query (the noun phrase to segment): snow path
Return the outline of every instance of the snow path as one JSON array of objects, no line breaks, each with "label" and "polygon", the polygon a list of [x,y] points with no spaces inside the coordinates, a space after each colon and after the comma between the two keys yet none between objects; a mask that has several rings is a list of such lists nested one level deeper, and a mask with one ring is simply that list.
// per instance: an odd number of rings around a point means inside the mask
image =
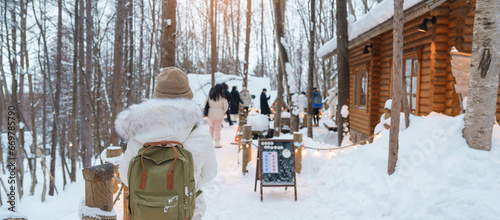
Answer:
[{"label": "snow path", "polygon": [[[238,154],[238,146],[230,144],[235,137],[237,126],[228,127],[226,122],[222,131],[222,135],[226,137],[221,142],[223,146],[221,149],[216,149],[217,159],[219,164],[218,175],[214,181],[207,185],[204,190],[208,205],[205,219],[282,219],[286,217],[293,219],[319,219],[326,216],[334,216],[335,210],[329,205],[334,198],[319,192],[316,190],[321,182],[318,175],[297,174],[297,184],[298,201],[294,201],[294,189],[289,187],[286,191],[284,187],[268,187],[263,188],[263,202],[260,201],[260,186],[258,181],[257,186],[257,191],[254,193],[254,189],[256,166],[256,157],[257,151],[255,146],[253,146],[252,155],[252,161],[248,166],[249,173],[242,176],[241,165],[237,163],[241,158],[241,154]],[[303,172],[312,168],[307,164],[303,164]],[[323,128],[317,128],[318,132],[329,133]],[[258,142],[254,140],[256,146]]]}]

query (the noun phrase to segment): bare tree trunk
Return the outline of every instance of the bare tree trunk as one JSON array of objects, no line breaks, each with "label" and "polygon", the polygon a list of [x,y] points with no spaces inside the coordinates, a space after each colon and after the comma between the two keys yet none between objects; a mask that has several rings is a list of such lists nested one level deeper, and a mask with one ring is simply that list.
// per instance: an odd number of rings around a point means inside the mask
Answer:
[{"label": "bare tree trunk", "polygon": [[146,84],[146,98],[149,98],[151,93],[151,80],[153,76],[152,72],[154,67],[152,67],[152,63],[151,61],[153,56],[152,51],[153,51],[153,47],[156,37],[155,37],[157,33],[156,26],[156,4],[154,3],[153,2],[151,11],[152,17],[152,30],[153,30],[150,35],[149,55],[148,58],[148,67],[149,73],[147,77]]},{"label": "bare tree trunk", "polygon": [[283,17],[284,11],[284,7],[283,9],[284,4],[283,0],[273,0],[275,24],[276,38],[277,43],[279,51],[278,76],[277,74],[278,91],[276,105],[274,122],[275,128],[275,136],[280,136],[281,130],[281,118],[283,102],[283,95],[284,91],[283,84],[283,78],[285,70],[285,64],[289,62],[287,53],[281,41],[284,35],[284,27],[283,23],[284,15]]},{"label": "bare tree trunk", "polygon": [[160,68],[168,67],[171,66],[175,66],[175,62],[176,58],[175,56],[176,40],[176,14],[177,0],[163,0],[162,13],[162,24],[161,22],[162,27],[161,46],[161,51]]},{"label": "bare tree trunk", "polygon": [[362,0],[362,2],[364,6],[364,14],[368,13],[370,10],[370,8],[369,8],[367,0]]},{"label": "bare tree trunk", "polygon": [[144,69],[143,60],[144,40],[144,13],[144,0],[141,0],[140,3],[141,18],[140,31],[139,60],[139,72],[138,70],[139,76],[139,80],[138,93],[136,97],[136,100],[140,100],[142,96],[143,91],[144,87]]},{"label": "bare tree trunk", "polygon": [[[0,87],[0,133],[2,133],[4,113],[4,108],[6,108],[6,99],[3,92],[3,87]],[[2,167],[2,173],[5,174],[5,166],[4,161],[3,146],[0,145],[0,163]],[[0,53],[0,63],[3,63],[3,57],[1,54],[3,53]],[[2,84],[5,83],[3,77],[2,78],[0,81]],[[0,143],[4,143],[2,141],[2,135],[0,135]],[[3,73],[3,65],[0,65],[0,67]],[[0,45],[0,50],[1,52],[3,48]],[[0,32],[2,31],[0,27]]]},{"label": "bare tree trunk", "polygon": [[[127,106],[129,106],[136,102],[135,97],[136,92],[134,80],[137,76],[134,71],[134,30],[133,15],[134,17],[133,10],[133,0],[129,0],[128,7],[128,22],[129,48],[129,60],[125,61],[128,63],[127,73],[128,71],[127,78],[127,84],[128,84],[126,92],[127,92],[126,97],[127,95]],[[175,63],[175,46],[176,45],[172,46],[174,49],[174,65]],[[174,37],[175,39],[175,35],[174,33]]]},{"label": "bare tree trunk", "polygon": [[264,76],[264,70],[265,66],[264,61],[264,0],[261,0],[261,31],[260,36],[261,40],[260,44],[261,56],[261,68],[259,76],[262,77]]},{"label": "bare tree trunk", "polygon": [[[5,87],[7,87],[5,70],[4,69],[3,65],[0,65],[0,69],[1,77],[0,83],[4,86],[0,86],[0,96],[1,100],[0,113],[0,134],[1,132],[2,127],[3,128],[4,109],[6,109],[8,105],[7,104],[7,95],[3,93]],[[2,173],[5,174],[5,165],[4,160],[3,147],[0,147],[0,161],[2,168]],[[3,63],[3,53],[0,53],[0,63],[4,64]],[[0,24],[0,33],[4,33],[3,27],[4,26]],[[4,34],[0,34],[0,42],[4,42],[3,35]],[[0,44],[0,51],[3,51],[3,44]],[[2,143],[2,135],[0,135],[0,143]],[[8,89],[5,89],[6,93],[8,93]]]},{"label": "bare tree trunk", "polygon": [[217,68],[218,60],[216,39],[217,37],[217,24],[216,19],[217,13],[216,8],[217,10],[217,1],[215,0],[211,0],[210,3],[210,18],[211,44],[211,70],[212,78],[211,82],[213,88],[215,85],[215,72],[219,71],[218,70]]},{"label": "bare tree trunk", "polygon": [[236,55],[236,59],[234,65],[233,71],[235,75],[238,75],[240,72],[240,65],[239,54],[240,30],[240,21],[241,9],[240,4],[241,0],[236,0],[239,2],[237,3],[238,9],[237,19],[236,32],[236,39],[234,40],[235,44],[235,50],[234,54]]},{"label": "bare tree trunk", "polygon": [[[93,19],[91,11],[92,7],[92,0],[86,0],[86,5],[85,9],[86,13],[86,29],[86,54],[82,53],[83,49],[83,43],[81,44],[80,51],[80,60],[83,61],[85,56],[85,72],[81,71],[80,74],[79,88],[80,92],[80,104],[81,108],[80,115],[80,135],[81,139],[80,141],[82,149],[82,161],[83,167],[90,167],[92,164],[93,147],[91,121],[91,117],[90,84],[92,81],[93,63],[92,65],[93,50],[92,46],[93,46],[92,40],[93,36]],[[79,9],[82,12],[83,7]],[[81,62],[81,66],[83,66],[83,62]],[[83,35],[83,29],[82,31],[82,37]]]},{"label": "bare tree trunk", "polygon": [[[19,142],[23,141],[23,138],[19,135],[23,132],[20,128],[20,108],[18,96],[18,89],[17,72],[18,68],[17,57],[17,30],[18,24],[16,20],[17,15],[16,12],[16,0],[11,5],[11,23],[10,23],[12,30],[12,45],[10,45],[8,34],[6,35],[7,41],[6,43],[7,47],[10,67],[11,71],[12,79],[12,103],[16,109],[16,121],[15,130],[20,138]],[[16,168],[16,175],[17,190],[20,199],[23,193],[22,183],[23,179],[22,164],[23,162],[22,157],[23,150],[19,147],[24,145],[17,142],[15,143],[17,151],[15,153],[14,157],[18,165]],[[7,21],[6,15],[7,13],[7,1],[5,4],[5,21]],[[6,29],[8,29],[7,22],[5,22],[6,26]]]},{"label": "bare tree trunk", "polygon": [[307,118],[308,116],[307,125],[307,136],[311,138],[313,137],[313,129],[312,125],[313,117],[313,101],[314,67],[314,46],[316,26],[315,23],[315,0],[311,0],[311,8],[310,23],[311,27],[309,29],[309,44],[308,53],[309,51],[308,57],[309,61],[308,70],[308,85],[307,89],[308,99]]},{"label": "bare tree trunk", "polygon": [[251,23],[251,17],[252,13],[251,8],[251,0],[247,0],[247,4],[246,21],[246,26],[245,45],[245,55],[244,60],[245,58],[244,69],[244,83],[243,81],[244,86],[248,87],[248,68],[250,43]]},{"label": "bare tree trunk", "polygon": [[[344,138],[348,134],[349,130],[349,121],[348,117],[346,118],[341,115],[343,105],[349,106],[349,73],[348,50],[347,17],[347,9],[346,0],[337,0],[337,9],[336,13],[337,23],[337,57],[338,79],[338,87],[339,91],[338,96],[337,121],[338,131],[338,144],[340,147]],[[312,102],[308,107],[308,115],[309,113],[309,108],[312,107]],[[309,99],[312,100],[312,94],[309,94]],[[311,112],[312,115],[312,109]]]},{"label": "bare tree trunk", "polygon": [[[31,109],[31,125],[32,139],[33,139],[31,147],[31,158],[32,156],[30,163],[31,171],[31,175],[32,181],[30,189],[30,195],[34,195],[35,187],[37,183],[36,173],[37,163],[37,156],[36,158],[37,152],[38,143],[37,134],[37,126],[35,121],[36,115],[36,111],[35,106],[36,102],[34,96],[34,92],[33,77],[30,73],[28,76],[29,86],[29,93],[31,105],[30,107]],[[27,63],[27,67],[29,66]],[[0,125],[1,127],[1,122]]]},{"label": "bare tree trunk", "polygon": [[56,154],[58,139],[58,126],[59,108],[61,88],[62,64],[62,9],[63,11],[62,4],[62,0],[58,0],[58,21],[57,44],[57,51],[56,64],[57,68],[56,79],[56,88],[54,102],[53,122],[52,131],[52,142],[51,155],[50,174],[53,178],[50,179],[49,188],[49,195],[52,196],[54,195],[55,181],[55,176]]},{"label": "bare tree trunk", "polygon": [[500,2],[497,0],[484,0],[476,2],[473,43],[471,67],[468,98],[465,116],[465,127],[463,131],[464,137],[471,148],[488,151],[491,149],[492,131],[495,119],[496,103],[498,90],[500,66],[500,21],[498,15],[498,11],[500,11]]},{"label": "bare tree trunk", "polygon": [[347,0],[350,12],[353,16],[356,21],[356,17],[354,8],[352,2],[352,0]]},{"label": "bare tree trunk", "polygon": [[71,163],[70,182],[76,182],[76,162],[78,145],[76,145],[77,141],[77,130],[78,124],[77,117],[78,111],[77,113],[78,105],[78,67],[77,69],[78,61],[78,40],[80,33],[79,21],[80,17],[79,12],[79,0],[75,0],[75,7],[74,11],[75,17],[74,40],[73,51],[73,73],[72,82],[73,86],[72,95],[72,112],[71,117],[72,121],[71,125],[71,134],[70,153]]},{"label": "bare tree trunk", "polygon": [[[111,120],[113,123],[116,119],[117,115],[122,110],[123,106],[122,102],[124,97],[123,92],[123,85],[125,84],[125,80],[123,78],[123,45],[124,23],[125,18],[126,14],[126,8],[125,6],[126,0],[118,0],[116,8],[117,12],[115,28],[114,49],[114,61],[112,81],[113,81],[112,86],[111,96],[110,96],[112,100],[111,104],[111,113],[112,111]],[[110,138],[113,145],[118,146],[119,142],[118,134],[114,130],[114,126],[112,126],[113,133],[112,131]]]},{"label": "bare tree trunk", "polygon": [[395,172],[396,164],[398,159],[399,141],[399,133],[400,115],[402,96],[402,84],[403,62],[403,4],[404,0],[394,0],[394,28],[393,35],[394,33],[393,50],[393,83],[392,90],[393,96],[391,110],[391,120],[390,131],[388,165],[388,174],[391,175]]},{"label": "bare tree trunk", "polygon": [[[20,190],[19,199],[21,199],[24,194],[24,170],[25,172],[24,163],[24,159],[29,155],[25,155],[25,129],[27,125],[27,121],[24,121],[24,117],[21,116],[22,112],[23,101],[24,93],[24,74],[26,73],[27,69],[24,62],[26,56],[27,58],[25,40],[26,42],[26,11],[24,8],[24,0],[19,1],[20,10],[19,14],[21,19],[20,20],[20,45],[19,57],[20,65],[16,67],[20,70],[19,73],[19,91],[18,93],[21,98],[18,102],[20,103],[19,109],[17,111],[20,113],[18,119],[19,117],[18,123],[23,123],[24,126],[19,126],[19,145],[17,159],[21,162],[16,165],[19,171],[19,180],[18,184],[22,187]],[[19,25],[16,22],[15,25]]]},{"label": "bare tree trunk", "polygon": [[[43,186],[42,190],[41,201],[44,202],[46,197],[47,191],[47,185],[46,164],[46,153],[47,139],[46,135],[42,135],[42,139],[43,147],[41,166],[43,173]],[[47,93],[47,82],[46,77],[43,77],[43,84],[42,113],[42,134],[46,134],[47,130],[47,108],[46,110],[47,103],[46,99]]]}]

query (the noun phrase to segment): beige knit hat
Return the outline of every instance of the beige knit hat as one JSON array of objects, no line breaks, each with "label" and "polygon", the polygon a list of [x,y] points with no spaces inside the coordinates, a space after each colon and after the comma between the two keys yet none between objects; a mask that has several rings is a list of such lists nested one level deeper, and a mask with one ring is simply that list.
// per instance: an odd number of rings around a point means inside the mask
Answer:
[{"label": "beige knit hat", "polygon": [[179,69],[175,67],[167,67],[162,70],[157,79],[157,81],[154,89],[153,98],[168,98],[172,99],[177,98],[182,98],[193,99],[193,93],[189,85],[189,81],[186,73]]}]

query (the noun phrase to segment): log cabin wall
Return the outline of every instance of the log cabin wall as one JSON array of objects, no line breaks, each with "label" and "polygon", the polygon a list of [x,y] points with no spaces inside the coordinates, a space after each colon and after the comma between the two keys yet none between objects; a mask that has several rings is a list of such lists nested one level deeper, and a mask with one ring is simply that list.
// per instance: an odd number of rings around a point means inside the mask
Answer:
[{"label": "log cabin wall", "polygon": [[[433,111],[452,116],[460,114],[462,109],[459,97],[455,90],[456,83],[451,71],[451,59],[450,50],[453,45],[460,52],[471,53],[472,47],[475,6],[476,0],[449,0],[436,8],[404,24],[404,37],[403,44],[404,58],[415,57],[418,61],[417,104],[414,114],[419,115],[426,115]],[[349,49],[350,81],[350,98],[349,102],[351,134],[351,139],[356,142],[365,138],[372,134],[376,125],[383,113],[386,100],[391,98],[392,77],[393,31],[390,30],[371,39]],[[367,102],[365,109],[355,106],[355,70],[365,64],[368,76]],[[436,24],[427,23],[428,31],[424,33],[417,30],[425,18],[430,18],[435,15],[437,19]],[[497,99],[496,119],[500,124],[500,83]],[[373,45],[369,54],[362,54],[365,45]]]},{"label": "log cabin wall", "polygon": [[472,53],[473,28],[474,24],[475,8],[476,0],[449,0],[449,20],[450,18],[449,27],[449,46],[455,46],[459,52],[468,53]]},{"label": "log cabin wall", "polygon": [[[372,53],[364,54],[363,52],[366,45],[370,45],[370,41],[366,41],[354,47],[349,50],[349,70],[350,74],[349,115],[351,141],[356,142],[365,139],[370,135],[371,127],[371,123],[370,112],[372,108],[371,103],[371,97],[373,97],[371,89],[372,82],[370,70],[370,66],[372,62]],[[366,102],[364,107],[355,105],[356,73],[356,71],[360,71],[365,69],[367,72],[367,81]]]},{"label": "log cabin wall", "polygon": [[[449,9],[450,3],[446,2],[438,7],[425,14],[405,23],[404,28],[403,52],[405,59],[412,57],[418,59],[417,94],[416,101],[417,105],[414,114],[419,115],[426,115],[433,111],[453,116],[459,114],[461,110],[459,98],[454,88],[455,80],[452,75],[451,70],[449,37],[450,27]],[[392,73],[392,51],[393,35],[392,30],[381,35],[382,43],[380,83],[379,113],[378,114],[379,118],[383,113],[384,104],[386,100],[392,98],[390,93]],[[437,19],[436,24],[427,23],[428,31],[424,33],[418,31],[418,27],[421,25],[424,18],[430,18],[435,15]]]}]

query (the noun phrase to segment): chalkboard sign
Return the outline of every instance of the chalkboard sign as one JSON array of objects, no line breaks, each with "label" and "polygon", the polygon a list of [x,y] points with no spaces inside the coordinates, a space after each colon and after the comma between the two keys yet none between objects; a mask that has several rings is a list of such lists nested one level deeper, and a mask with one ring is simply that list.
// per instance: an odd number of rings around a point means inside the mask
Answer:
[{"label": "chalkboard sign", "polygon": [[293,140],[273,139],[260,139],[258,148],[257,167],[255,185],[255,190],[256,192],[257,180],[260,180],[261,185],[261,200],[263,200],[262,187],[294,187],[295,193],[295,200],[297,200],[295,166],[294,156],[295,150]]}]

